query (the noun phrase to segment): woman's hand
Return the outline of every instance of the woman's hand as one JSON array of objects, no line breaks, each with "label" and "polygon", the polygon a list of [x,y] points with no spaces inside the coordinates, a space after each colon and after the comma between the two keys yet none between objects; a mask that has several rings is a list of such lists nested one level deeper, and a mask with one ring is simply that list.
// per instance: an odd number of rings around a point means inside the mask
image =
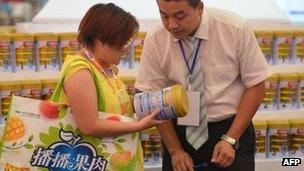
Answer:
[{"label": "woman's hand", "polygon": [[160,112],[160,110],[158,109],[153,111],[149,114],[149,115],[143,118],[139,121],[138,122],[139,126],[141,130],[144,129],[145,129],[155,126],[164,122],[166,122],[166,120],[159,120],[155,119],[156,117]]}]

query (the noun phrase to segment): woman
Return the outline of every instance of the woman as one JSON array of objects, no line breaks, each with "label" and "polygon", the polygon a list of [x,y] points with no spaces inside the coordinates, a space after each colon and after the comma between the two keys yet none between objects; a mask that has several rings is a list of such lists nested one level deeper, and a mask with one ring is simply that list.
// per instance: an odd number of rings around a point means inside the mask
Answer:
[{"label": "woman", "polygon": [[[118,79],[112,70],[112,66],[118,64],[121,56],[125,54],[133,36],[137,33],[139,25],[134,17],[129,13],[111,3],[107,4],[97,4],[89,9],[83,18],[79,26],[79,32],[78,41],[84,47],[75,55],[68,55],[62,69],[62,73],[65,77],[63,88],[59,102],[70,105],[73,111],[73,116],[78,127],[83,134],[98,137],[112,137],[135,132],[157,125],[162,122],[153,119],[160,111],[155,111],[145,118],[139,121],[131,122],[118,122],[113,119],[107,120],[98,118],[98,111],[111,114],[119,114],[133,118],[133,112],[129,97],[126,92],[124,84]],[[137,150],[137,170],[143,170],[143,165],[142,150],[139,142]],[[99,93],[103,97],[97,97]]]}]

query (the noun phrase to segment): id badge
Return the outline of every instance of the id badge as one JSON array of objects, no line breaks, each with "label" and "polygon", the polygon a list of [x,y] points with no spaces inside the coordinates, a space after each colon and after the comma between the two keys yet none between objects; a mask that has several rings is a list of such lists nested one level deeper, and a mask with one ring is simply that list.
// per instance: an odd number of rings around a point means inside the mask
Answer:
[{"label": "id badge", "polygon": [[187,91],[188,97],[189,106],[188,113],[186,116],[179,118],[177,123],[178,125],[195,126],[199,126],[200,114],[200,92],[196,91]]}]

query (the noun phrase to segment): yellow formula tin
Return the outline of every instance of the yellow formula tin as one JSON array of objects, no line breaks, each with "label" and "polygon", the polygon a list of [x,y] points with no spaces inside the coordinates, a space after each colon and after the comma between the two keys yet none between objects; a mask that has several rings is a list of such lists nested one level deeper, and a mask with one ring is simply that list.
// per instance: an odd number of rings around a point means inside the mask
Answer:
[{"label": "yellow formula tin", "polygon": [[21,95],[21,83],[17,81],[7,81],[5,82],[0,82],[0,96],[2,112],[2,115],[7,115],[9,110],[11,98],[12,95],[19,96]]},{"label": "yellow formula tin", "polygon": [[42,98],[41,97],[41,81],[39,80],[23,80],[25,81],[21,81],[22,88],[21,95],[21,96],[29,98],[38,99]]},{"label": "yellow formula tin", "polygon": [[13,54],[15,54],[16,66],[15,70],[18,72],[21,71],[36,71],[36,69],[37,61],[34,55],[34,36],[30,34],[26,33],[15,33],[11,35],[11,40],[13,44]]},{"label": "yellow formula tin", "polygon": [[39,64],[38,70],[41,71],[49,71],[47,70],[54,71],[58,71],[59,69],[59,59],[57,53],[58,39],[56,34],[54,33],[35,33],[34,35],[36,43],[37,52],[37,56]]},{"label": "yellow formula tin", "polygon": [[150,111],[156,109],[161,109],[160,113],[157,117],[157,119],[163,120],[164,119],[171,119],[185,116],[188,112],[189,105],[188,102],[188,97],[184,88],[180,85],[176,85],[169,87],[162,90],[147,92],[139,93],[135,94],[134,100],[134,104],[135,112],[136,113],[138,118],[141,119],[149,114],[148,111]]},{"label": "yellow formula tin", "polygon": [[0,34],[0,72],[11,72],[13,71],[12,61],[10,54],[10,43],[11,39],[9,35],[4,34]]}]

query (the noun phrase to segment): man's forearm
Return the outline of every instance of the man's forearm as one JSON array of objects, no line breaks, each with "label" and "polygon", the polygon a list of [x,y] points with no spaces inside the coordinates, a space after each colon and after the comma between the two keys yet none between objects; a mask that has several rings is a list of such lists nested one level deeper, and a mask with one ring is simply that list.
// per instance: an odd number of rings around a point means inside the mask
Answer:
[{"label": "man's forearm", "polygon": [[164,142],[170,154],[172,154],[177,151],[182,150],[184,150],[183,149],[178,138],[174,128],[173,125],[172,121],[168,121],[166,122],[161,124],[156,127],[161,135],[162,139]]},{"label": "man's forearm", "polygon": [[261,103],[264,97],[265,93],[265,83],[264,81],[252,87],[248,88],[245,90],[237,111],[235,118],[231,126],[226,134],[231,137],[235,139],[240,139],[241,136],[248,126],[257,110]]}]

